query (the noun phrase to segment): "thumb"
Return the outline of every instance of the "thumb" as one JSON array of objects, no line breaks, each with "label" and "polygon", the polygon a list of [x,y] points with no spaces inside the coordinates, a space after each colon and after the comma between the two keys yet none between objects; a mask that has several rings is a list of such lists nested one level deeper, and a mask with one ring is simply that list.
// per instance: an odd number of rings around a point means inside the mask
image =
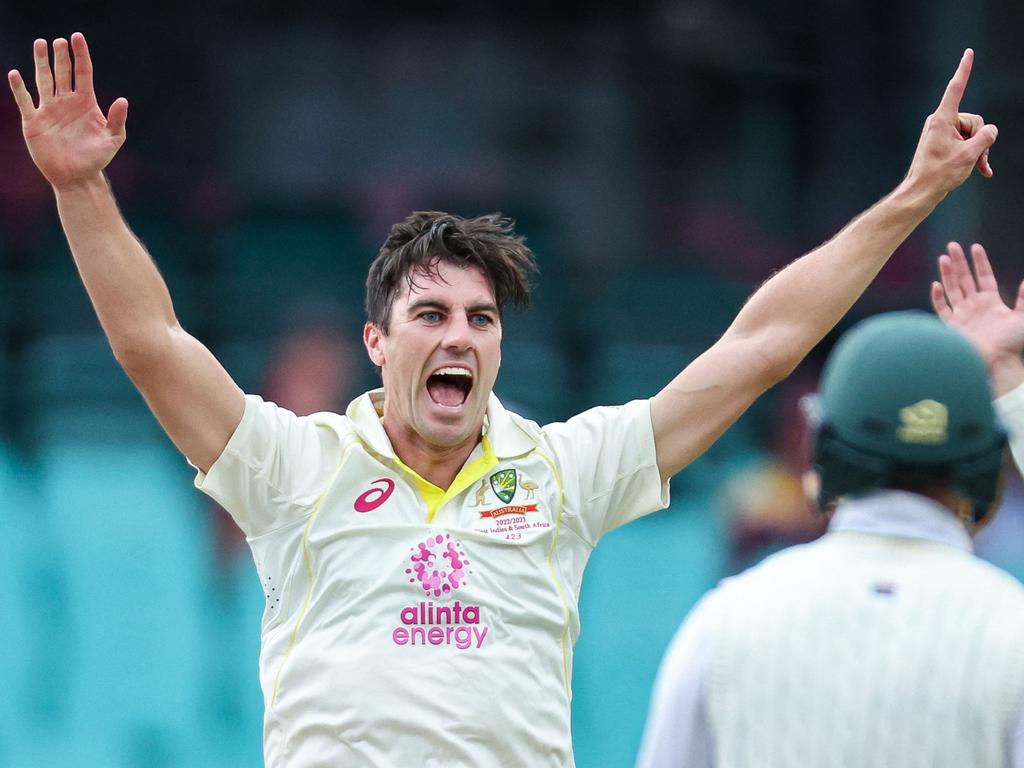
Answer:
[{"label": "thumb", "polygon": [[128,100],[122,97],[115,100],[111,105],[108,111],[107,120],[107,128],[110,133],[123,139],[125,135],[125,127],[127,118],[128,106]]},{"label": "thumb", "polygon": [[974,157],[979,157],[996,142],[998,134],[998,128],[993,124],[986,124],[975,133],[970,139],[966,140],[966,145],[970,148],[971,152]]}]

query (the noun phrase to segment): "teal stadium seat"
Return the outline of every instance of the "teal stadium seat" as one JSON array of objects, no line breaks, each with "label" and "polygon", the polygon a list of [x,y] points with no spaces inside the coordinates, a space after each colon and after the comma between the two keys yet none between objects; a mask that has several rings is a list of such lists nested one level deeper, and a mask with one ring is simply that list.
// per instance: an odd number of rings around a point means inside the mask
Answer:
[{"label": "teal stadium seat", "polygon": [[[91,334],[100,332],[100,325],[81,280],[73,264],[68,263],[64,268],[9,276],[11,301],[10,328],[30,338],[48,335]],[[200,315],[197,302],[202,296],[194,281],[177,275],[166,275],[171,286],[175,310],[179,318],[186,327],[191,327]]]},{"label": "teal stadium seat", "polygon": [[204,303],[213,311],[209,324],[222,337],[271,335],[281,327],[286,309],[302,298],[329,298],[355,308],[362,306],[367,268],[377,248],[364,242],[358,230],[343,211],[306,211],[255,210],[213,240],[213,260],[220,277],[207,283]]},{"label": "teal stadium seat", "polygon": [[[683,368],[704,351],[703,347],[623,341],[608,343],[593,350],[588,378],[588,403],[605,405],[618,404],[634,399],[651,397],[669,383]],[[683,471],[676,480],[679,490],[686,493],[709,494],[733,472],[747,465],[757,457],[756,414],[750,411],[721,436],[706,452]]]},{"label": "teal stadium seat", "polygon": [[609,280],[597,294],[588,313],[598,343],[610,340],[678,344],[705,350],[724,333],[751,292],[749,285],[698,272],[681,271],[640,271]]},{"label": "teal stadium seat", "polygon": [[52,573],[46,522],[40,512],[29,469],[9,443],[0,438],[0,554],[0,580],[5,590],[4,608],[0,613],[0,635],[4,643],[4,684],[0,699],[0,765],[29,765],[24,759],[25,748],[35,739],[60,727],[60,713],[52,684],[62,682],[62,661],[47,641],[47,634],[60,631],[59,613],[52,608],[60,600],[59,587],[47,580]]},{"label": "teal stadium seat", "polygon": [[238,386],[246,393],[261,393],[265,374],[273,349],[273,340],[269,338],[259,339],[249,339],[233,338],[216,345],[214,352],[215,356],[232,377]]},{"label": "teal stadium seat", "polygon": [[577,765],[582,766],[629,766],[634,764],[647,711],[650,693],[664,650],[688,610],[724,573],[722,538],[709,497],[679,496],[669,509],[657,512],[609,533],[599,543],[586,570],[580,602],[582,633],[575,647],[572,722]]},{"label": "teal stadium seat", "polygon": [[494,391],[505,406],[540,423],[566,419],[570,415],[568,411],[573,402],[570,377],[569,362],[560,348],[543,343],[520,341],[504,341],[502,349],[502,364]]},{"label": "teal stadium seat", "polygon": [[230,562],[222,562],[217,579],[208,590],[207,621],[209,629],[201,694],[205,766],[209,768],[245,768],[262,765],[263,699],[258,676],[258,664],[262,615],[266,600],[249,552],[247,548],[237,552]]},{"label": "teal stadium seat", "polygon": [[589,353],[590,364],[587,369],[588,401],[599,405],[618,405],[634,399],[651,397],[663,388],[688,364],[699,355],[702,349],[681,344],[635,341],[611,340],[594,344]]},{"label": "teal stadium seat", "polygon": [[126,438],[153,437],[159,435],[159,427],[128,378],[118,365],[105,338],[99,333],[46,336],[27,346],[19,356],[21,390],[18,397],[28,415],[30,438],[37,442],[74,438],[111,442]]},{"label": "teal stadium seat", "polygon": [[158,767],[201,764],[201,683],[206,640],[203,621],[210,559],[208,522],[189,483],[189,469],[164,440],[111,442],[52,435],[38,448],[40,494],[67,576],[67,635],[71,639],[69,676],[62,692],[67,709],[66,726],[58,738],[37,745],[32,765],[61,764],[61,755],[74,754],[77,765],[146,765]]},{"label": "teal stadium seat", "polygon": [[60,333],[96,333],[101,328],[74,265],[69,264],[64,269],[55,271],[41,271],[11,276],[12,295],[17,303],[16,313],[12,318],[12,327],[24,336],[31,337]]},{"label": "teal stadium seat", "polygon": [[[14,379],[15,375],[8,350],[6,340],[2,331],[4,327],[2,313],[0,311],[0,440],[10,433],[12,418],[14,412],[16,383]],[[1,290],[0,292],[0,302],[4,301]]]}]

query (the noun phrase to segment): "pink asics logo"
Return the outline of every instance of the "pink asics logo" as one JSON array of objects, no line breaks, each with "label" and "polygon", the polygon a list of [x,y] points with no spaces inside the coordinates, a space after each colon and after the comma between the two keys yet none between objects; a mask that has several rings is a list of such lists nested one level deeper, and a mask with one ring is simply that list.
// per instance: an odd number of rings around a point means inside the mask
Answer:
[{"label": "pink asics logo", "polygon": [[[382,478],[371,482],[372,487],[357,498],[354,503],[354,509],[360,513],[368,513],[380,507],[390,496],[394,490],[395,486],[394,481],[386,478]],[[376,487],[378,484],[383,484],[383,487]]]},{"label": "pink asics logo", "polygon": [[404,569],[411,583],[418,583],[425,593],[438,597],[460,588],[466,577],[465,566],[470,565],[460,544],[448,535],[437,534],[430,536],[410,549],[412,567]]}]

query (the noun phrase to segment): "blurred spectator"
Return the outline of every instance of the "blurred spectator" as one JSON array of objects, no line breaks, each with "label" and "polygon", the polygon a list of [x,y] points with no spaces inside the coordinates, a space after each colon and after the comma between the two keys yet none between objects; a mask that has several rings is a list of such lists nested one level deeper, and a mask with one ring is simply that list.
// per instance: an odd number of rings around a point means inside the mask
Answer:
[{"label": "blurred spectator", "polygon": [[[367,368],[351,339],[345,311],[338,305],[321,300],[312,300],[295,305],[291,310],[266,367],[259,393],[264,398],[292,411],[301,416],[323,411],[344,413],[349,401],[361,393],[364,382],[359,374]],[[218,549],[223,563],[231,563],[245,547],[244,534],[223,510],[211,502],[216,511]]]},{"label": "blurred spectator", "polygon": [[768,458],[731,476],[724,486],[722,507],[728,519],[729,553],[729,573],[736,573],[754,564],[767,555],[791,545],[810,541],[819,537],[825,530],[825,517],[813,508],[805,494],[801,474],[774,458]]},{"label": "blurred spectator", "polygon": [[729,573],[736,573],[754,564],[767,555],[791,545],[810,541],[825,533],[826,517],[818,512],[813,493],[808,494],[805,479],[810,473],[810,433],[799,404],[802,397],[813,391],[818,365],[810,364],[802,367],[781,385],[776,396],[771,433],[767,442],[771,450],[762,460],[730,476],[723,486],[720,506],[726,518],[729,544],[728,561]]},{"label": "blurred spectator", "polygon": [[358,394],[355,387],[359,372],[365,367],[361,360],[361,350],[355,350],[340,307],[323,302],[310,302],[294,307],[283,335],[279,339],[265,373],[262,388],[264,398],[277,403],[301,416],[322,411],[344,412],[349,401]]}]

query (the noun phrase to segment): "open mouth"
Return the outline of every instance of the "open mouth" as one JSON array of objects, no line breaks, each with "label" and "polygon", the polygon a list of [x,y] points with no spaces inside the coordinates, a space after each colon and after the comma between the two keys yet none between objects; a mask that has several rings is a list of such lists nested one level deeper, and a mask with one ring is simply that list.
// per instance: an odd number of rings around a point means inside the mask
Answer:
[{"label": "open mouth", "polygon": [[444,367],[435,372],[428,377],[426,386],[429,395],[435,403],[444,407],[454,408],[462,405],[466,400],[473,386],[473,375],[468,369],[457,367]]}]

